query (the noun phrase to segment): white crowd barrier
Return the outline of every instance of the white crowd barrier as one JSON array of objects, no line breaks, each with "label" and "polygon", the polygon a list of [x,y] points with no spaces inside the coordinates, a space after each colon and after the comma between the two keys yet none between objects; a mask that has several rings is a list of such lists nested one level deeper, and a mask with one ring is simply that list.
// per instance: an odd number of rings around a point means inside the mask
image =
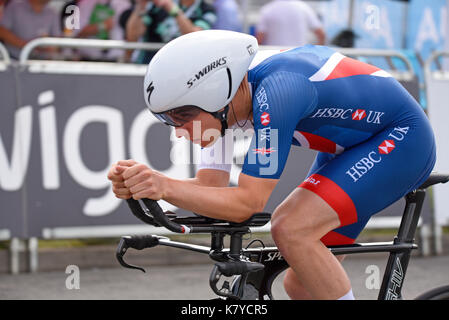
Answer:
[{"label": "white crowd barrier", "polygon": [[[449,57],[449,51],[441,51],[433,53],[426,62],[425,67],[426,87],[426,91],[428,103],[428,114],[434,130],[437,146],[437,161],[435,166],[435,170],[441,172],[449,172],[449,127],[448,123],[449,119],[449,71],[443,69],[444,63],[436,63],[444,57]],[[433,187],[433,197],[434,211],[432,223],[433,232],[435,239],[435,251],[442,254],[442,226],[449,226],[449,185],[445,184],[441,184]]]}]

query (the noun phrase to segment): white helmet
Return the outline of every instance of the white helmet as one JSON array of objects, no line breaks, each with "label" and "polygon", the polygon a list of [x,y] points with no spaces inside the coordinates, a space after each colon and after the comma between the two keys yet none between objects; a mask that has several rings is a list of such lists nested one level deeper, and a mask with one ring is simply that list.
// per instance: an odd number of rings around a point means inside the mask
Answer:
[{"label": "white helmet", "polygon": [[177,38],[168,43],[156,53],[149,64],[144,82],[144,88],[145,100],[150,111],[165,123],[176,126],[176,121],[167,116],[169,111],[186,106],[199,108],[212,114],[223,122],[223,114],[216,115],[218,111],[226,107],[233,98],[251,63],[258,49],[257,39],[247,34],[221,30],[208,30],[190,33]]}]

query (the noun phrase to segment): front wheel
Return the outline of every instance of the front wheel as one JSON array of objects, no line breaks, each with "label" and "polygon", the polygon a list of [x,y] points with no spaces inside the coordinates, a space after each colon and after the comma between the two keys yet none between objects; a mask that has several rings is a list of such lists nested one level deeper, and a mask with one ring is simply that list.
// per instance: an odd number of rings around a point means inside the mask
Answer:
[{"label": "front wheel", "polygon": [[439,287],[431,290],[422,294],[415,298],[415,300],[449,300],[449,284],[445,286]]}]

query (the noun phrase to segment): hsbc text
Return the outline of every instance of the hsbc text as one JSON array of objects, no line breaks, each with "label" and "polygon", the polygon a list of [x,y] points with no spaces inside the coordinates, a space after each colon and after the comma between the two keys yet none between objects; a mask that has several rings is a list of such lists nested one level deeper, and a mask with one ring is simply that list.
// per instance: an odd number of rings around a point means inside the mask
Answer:
[{"label": "hsbc text", "polygon": [[403,140],[409,131],[409,127],[395,127],[393,130],[382,143],[378,146],[376,151],[370,151],[366,156],[362,158],[352,166],[346,172],[347,175],[352,178],[353,182],[357,182],[364,175],[372,169],[374,168],[374,166],[382,161],[382,155],[387,155],[391,153],[396,147],[395,141],[399,142]]},{"label": "hsbc text", "polygon": [[363,121],[367,123],[377,124],[381,124],[381,117],[385,114],[384,112],[376,111],[361,109],[353,109],[331,108],[321,108],[316,111],[310,118],[330,118],[346,120],[347,119],[351,119],[355,121]]}]

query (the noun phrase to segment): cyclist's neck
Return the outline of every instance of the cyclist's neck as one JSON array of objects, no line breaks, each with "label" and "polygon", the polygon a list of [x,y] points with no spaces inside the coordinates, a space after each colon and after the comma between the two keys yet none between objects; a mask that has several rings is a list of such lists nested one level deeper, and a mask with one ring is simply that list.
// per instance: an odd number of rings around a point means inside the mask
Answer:
[{"label": "cyclist's neck", "polygon": [[228,125],[229,127],[233,126],[237,122],[242,123],[246,121],[252,121],[253,117],[252,110],[252,98],[250,85],[248,81],[247,74],[242,81],[234,97],[229,105],[228,118]]}]

